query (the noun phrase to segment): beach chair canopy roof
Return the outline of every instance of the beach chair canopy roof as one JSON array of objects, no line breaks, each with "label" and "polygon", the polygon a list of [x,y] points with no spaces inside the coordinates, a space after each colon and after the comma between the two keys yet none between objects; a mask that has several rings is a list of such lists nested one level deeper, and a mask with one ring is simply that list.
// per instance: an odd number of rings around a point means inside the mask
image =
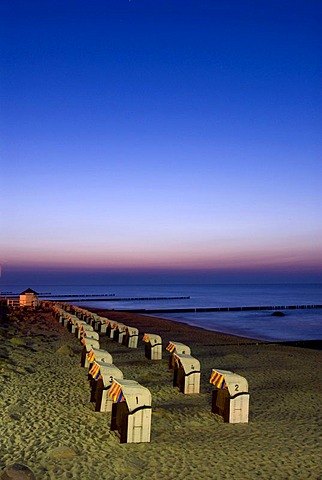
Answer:
[{"label": "beach chair canopy roof", "polygon": [[126,401],[129,411],[132,412],[138,408],[146,406],[151,408],[152,398],[150,391],[145,387],[144,387],[137,382],[132,380],[118,379],[114,379],[110,389],[109,388],[108,394],[113,400],[115,402],[119,402]]},{"label": "beach chair canopy roof", "polygon": [[193,372],[200,372],[200,364],[199,360],[195,358],[190,355],[182,354],[175,354],[175,359],[177,363],[183,367],[185,373],[187,374]]},{"label": "beach chair canopy roof", "polygon": [[99,341],[99,334],[93,330],[86,330],[88,329],[84,330],[84,334],[86,338],[93,338]]},{"label": "beach chair canopy roof", "polygon": [[185,354],[190,355],[191,353],[191,348],[186,345],[182,343],[178,342],[169,341],[169,343],[165,350],[169,351],[171,353]]},{"label": "beach chair canopy roof", "polygon": [[97,320],[98,321],[102,324],[108,323],[107,322],[108,319],[104,317],[99,316]]},{"label": "beach chair canopy roof", "polygon": [[116,328],[120,331],[125,331],[127,327],[125,324],[121,323],[117,323],[117,326],[113,328]]},{"label": "beach chair canopy roof", "polygon": [[94,331],[94,328],[90,325],[85,322],[83,325],[83,323],[78,327],[82,330],[90,331]]},{"label": "beach chair canopy roof", "polygon": [[143,337],[143,341],[148,343],[149,342],[152,344],[150,345],[161,344],[162,342],[161,336],[154,334],[148,333],[150,334],[145,333]]},{"label": "beach chair canopy roof", "polygon": [[93,360],[108,363],[113,363],[112,355],[108,352],[106,350],[93,347],[91,350],[93,351],[93,356],[94,356]]},{"label": "beach chair canopy roof", "polygon": [[65,311],[60,304],[54,304],[52,308],[56,311],[63,312],[65,313]]},{"label": "beach chair canopy roof", "polygon": [[61,308],[62,307],[56,304],[54,304],[52,308],[56,311],[65,311]]},{"label": "beach chair canopy roof", "polygon": [[100,346],[99,341],[93,338],[88,337],[84,337],[82,341],[83,341],[83,344],[86,348],[87,352],[89,352],[91,348],[101,349],[100,348]]},{"label": "beach chair canopy roof", "polygon": [[100,369],[100,373],[104,384],[104,388],[112,384],[114,379],[116,378],[121,379],[123,379],[123,372],[117,367],[114,364],[105,362],[96,361],[95,363],[97,363]]},{"label": "beach chair canopy roof", "polygon": [[85,321],[81,320],[75,315],[70,315],[71,318],[73,318],[75,325],[76,323],[79,329],[80,327],[88,325]]},{"label": "beach chair canopy roof", "polygon": [[133,327],[126,327],[127,330],[129,334],[133,336],[138,335],[139,331],[137,328]]},{"label": "beach chair canopy roof", "polygon": [[212,369],[211,377],[210,378],[210,382],[219,389],[227,388],[231,396],[235,395],[238,393],[248,393],[248,384],[247,380],[243,377],[233,372],[219,369]]}]

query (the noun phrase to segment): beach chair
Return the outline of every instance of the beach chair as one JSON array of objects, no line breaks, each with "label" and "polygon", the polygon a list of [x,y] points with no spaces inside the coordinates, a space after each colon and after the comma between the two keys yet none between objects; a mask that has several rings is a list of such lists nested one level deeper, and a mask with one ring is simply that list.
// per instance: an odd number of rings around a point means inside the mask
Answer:
[{"label": "beach chair", "polygon": [[137,348],[138,342],[139,331],[137,328],[133,327],[126,327],[125,330],[125,334],[123,337],[123,344],[128,347],[131,348]]},{"label": "beach chair", "polygon": [[78,317],[74,316],[73,319],[74,319],[75,329],[74,331],[75,337],[79,339],[80,337],[80,331],[83,327],[84,326],[88,326],[86,322],[78,319]]},{"label": "beach chair", "polygon": [[115,341],[121,344],[123,343],[123,338],[126,332],[126,325],[122,324],[124,323],[115,322],[115,320],[112,324],[111,334],[111,338]]},{"label": "beach chair", "polygon": [[113,399],[111,423],[111,431],[115,431],[118,435],[120,439],[120,443],[131,443],[150,442],[151,432],[151,419],[152,409],[151,405],[152,399],[150,391],[135,381],[128,380],[114,379],[114,380],[108,392],[109,397]]},{"label": "beach chair", "polygon": [[[103,325],[102,324],[101,331],[103,334],[105,329],[105,333],[108,338],[113,338],[114,332],[113,328],[112,330],[113,321],[109,319],[106,319],[106,323],[105,321],[106,327]],[[113,334],[112,332],[113,330]]]},{"label": "beach chair", "polygon": [[66,326],[69,332],[73,334],[75,334],[75,331],[77,326],[77,322],[79,321],[78,317],[77,317],[73,315],[68,315],[67,317],[67,321]]},{"label": "beach chair", "polygon": [[162,341],[161,336],[154,334],[150,334],[145,333],[143,337],[143,342],[145,342],[145,356],[147,359],[154,360],[162,360]]},{"label": "beach chair", "polygon": [[90,319],[89,321],[89,325],[91,325],[95,331],[95,325],[100,321],[99,318],[100,318],[98,314],[94,313],[91,313]]},{"label": "beach chair", "polygon": [[98,325],[98,331],[107,335],[107,329],[110,324],[110,320],[109,319],[104,317],[100,317],[100,323]]},{"label": "beach chair", "polygon": [[90,401],[95,403],[95,411],[100,412],[111,412],[112,408],[113,400],[108,395],[108,391],[112,384],[115,378],[123,379],[123,372],[112,363],[108,363],[97,361],[95,361],[92,367],[92,371],[91,392]]},{"label": "beach chair", "polygon": [[104,322],[105,324],[105,318],[101,317],[102,316],[97,316],[97,317],[93,323],[93,325],[94,331],[99,332],[101,332],[101,326]]},{"label": "beach chair", "polygon": [[169,358],[169,369],[173,369],[175,364],[174,354],[185,354],[190,355],[191,353],[190,347],[182,343],[178,342],[169,341],[169,343],[166,348],[167,351],[171,354]]},{"label": "beach chair", "polygon": [[80,360],[81,367],[85,367],[88,368],[89,364],[87,355],[91,349],[95,348],[96,349],[100,349],[100,345],[98,340],[91,338],[84,337],[82,342],[83,346],[81,353],[81,362]]},{"label": "beach chair", "polygon": [[117,328],[114,334],[114,339],[116,342],[117,340],[119,344],[123,344],[123,340],[126,334],[126,330],[127,326],[122,323],[118,323]]},{"label": "beach chair", "polygon": [[200,393],[200,362],[195,358],[190,355],[180,354],[174,354],[174,359],[175,363],[173,371],[173,386],[178,386],[181,393],[188,394]]},{"label": "beach chair", "polygon": [[109,332],[109,334],[108,336],[112,339],[116,341],[118,341],[118,336],[119,332],[118,327],[118,322],[113,321],[113,322],[110,323],[110,328],[108,328],[107,332]]},{"label": "beach chair", "polygon": [[98,341],[99,341],[99,336],[98,332],[96,332],[92,330],[82,330],[81,335],[81,344],[83,338],[92,338]]},{"label": "beach chair", "polygon": [[84,334],[88,332],[92,332],[94,331],[92,326],[89,325],[84,322],[77,324],[77,333],[75,330],[75,334],[78,339],[81,339]]},{"label": "beach chair", "polygon": [[249,407],[249,399],[250,395],[248,391],[248,383],[245,378],[233,372],[224,370],[213,369],[211,375],[209,382],[216,387],[213,392],[212,397],[212,412],[221,416],[224,420],[224,422],[233,423],[248,423]]},{"label": "beach chair", "polygon": [[106,350],[93,347],[91,347],[87,354],[87,358],[86,362],[84,366],[89,368],[90,369],[91,368],[91,364],[95,361],[99,361],[107,363],[113,363],[112,355],[108,352]]},{"label": "beach chair", "polygon": [[61,321],[62,326],[64,326],[68,328],[66,329],[70,329],[70,322],[75,323],[77,319],[78,322],[79,320],[77,316],[64,312],[64,314],[62,317],[62,323]]},{"label": "beach chair", "polygon": [[58,320],[61,325],[63,322],[63,318],[67,315],[65,311],[60,307],[56,305],[54,305],[53,308],[53,313],[56,320]]}]

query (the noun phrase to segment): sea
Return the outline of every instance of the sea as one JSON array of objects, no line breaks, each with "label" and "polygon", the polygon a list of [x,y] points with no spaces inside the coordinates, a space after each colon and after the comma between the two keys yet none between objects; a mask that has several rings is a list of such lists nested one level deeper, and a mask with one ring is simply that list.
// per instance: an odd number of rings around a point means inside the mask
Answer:
[{"label": "sea", "polygon": [[[141,285],[63,285],[1,285],[1,296],[17,294],[29,287],[38,292],[41,299],[59,298],[63,301],[90,309],[94,308],[133,311],[134,310],[146,310],[147,314],[181,322],[208,330],[231,334],[264,341],[289,341],[322,340],[322,308],[308,308],[315,305],[322,305],[322,284],[260,284],[240,285],[223,284]],[[184,311],[184,309],[194,310],[199,308],[230,307],[255,307],[274,306],[285,315],[275,317],[272,310],[255,310],[214,312]],[[307,308],[286,309],[285,306],[306,306]],[[158,310],[158,313],[149,313],[149,310]]]}]

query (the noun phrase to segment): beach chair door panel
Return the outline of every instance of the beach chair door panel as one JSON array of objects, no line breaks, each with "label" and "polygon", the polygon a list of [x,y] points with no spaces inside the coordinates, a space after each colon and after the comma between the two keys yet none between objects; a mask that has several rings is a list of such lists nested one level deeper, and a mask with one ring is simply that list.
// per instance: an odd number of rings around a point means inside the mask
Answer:
[{"label": "beach chair door panel", "polygon": [[106,335],[107,331],[107,325],[105,324],[100,324],[99,326],[99,330],[97,330],[101,333],[105,333]]},{"label": "beach chair door panel", "polygon": [[238,395],[238,396],[231,400],[230,415],[229,422],[232,423],[247,423],[248,421],[249,396],[250,395]]},{"label": "beach chair door panel", "polygon": [[104,388],[102,391],[101,408],[100,412],[110,412],[112,409],[113,400],[108,396],[108,390]]},{"label": "beach chair door panel", "polygon": [[143,418],[143,410],[140,410],[131,415],[129,419],[129,423],[128,442],[134,443],[138,443],[142,441]]},{"label": "beach chair door panel", "polygon": [[135,443],[148,442],[150,441],[151,427],[151,409],[144,408],[135,412],[133,415],[129,415],[128,422],[128,436],[127,443]]},{"label": "beach chair door panel", "polygon": [[197,377],[195,373],[192,373],[186,377],[186,386],[185,393],[189,394],[190,393],[199,393],[197,387]]}]

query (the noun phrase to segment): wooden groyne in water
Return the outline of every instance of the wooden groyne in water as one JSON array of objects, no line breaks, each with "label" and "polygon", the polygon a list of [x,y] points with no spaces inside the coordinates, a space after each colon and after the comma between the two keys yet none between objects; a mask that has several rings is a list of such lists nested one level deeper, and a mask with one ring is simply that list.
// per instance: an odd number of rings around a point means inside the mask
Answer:
[{"label": "wooden groyne in water", "polygon": [[[70,298],[87,297],[85,298],[92,297],[115,297],[115,294],[53,294],[49,292],[45,292],[43,293],[39,293],[38,296],[40,298],[44,298],[54,300],[64,298]],[[3,295],[6,299],[8,295],[11,298],[18,297],[21,295],[18,293],[2,292],[1,291],[0,296]],[[100,298],[100,300],[105,300],[105,298]],[[97,301],[96,298],[95,301]]]},{"label": "wooden groyne in water", "polygon": [[[85,298],[94,297],[99,297],[101,301],[106,300],[106,297],[113,297],[112,300],[114,300],[115,294],[64,294],[60,295],[54,294],[40,294],[37,296],[41,297],[45,297],[49,299],[49,298],[54,300],[58,298],[60,299],[63,298],[70,298],[87,297]],[[102,298],[100,297],[104,297],[105,298]],[[97,301],[97,299],[94,300]]]},{"label": "wooden groyne in water", "polygon": [[[75,298],[77,302],[94,301],[96,302],[101,301],[107,302],[126,301],[153,301],[174,300],[181,300],[190,299],[190,296],[168,297],[116,297],[106,298],[108,297],[103,298],[101,297],[97,298],[93,298],[89,295],[74,295],[76,296],[68,295],[58,295],[54,298],[50,297],[47,298],[51,301],[59,301],[63,298],[68,297]],[[77,298],[81,296],[83,298]],[[90,299],[87,297],[91,297]]]},{"label": "wooden groyne in water", "polygon": [[258,311],[265,310],[272,311],[285,310],[308,309],[317,309],[322,308],[322,304],[309,304],[305,305],[285,305],[263,306],[251,306],[229,307],[207,307],[185,308],[177,308],[173,309],[169,308],[165,309],[131,309],[130,312],[141,313],[190,313],[213,312],[228,312],[251,311]]}]

